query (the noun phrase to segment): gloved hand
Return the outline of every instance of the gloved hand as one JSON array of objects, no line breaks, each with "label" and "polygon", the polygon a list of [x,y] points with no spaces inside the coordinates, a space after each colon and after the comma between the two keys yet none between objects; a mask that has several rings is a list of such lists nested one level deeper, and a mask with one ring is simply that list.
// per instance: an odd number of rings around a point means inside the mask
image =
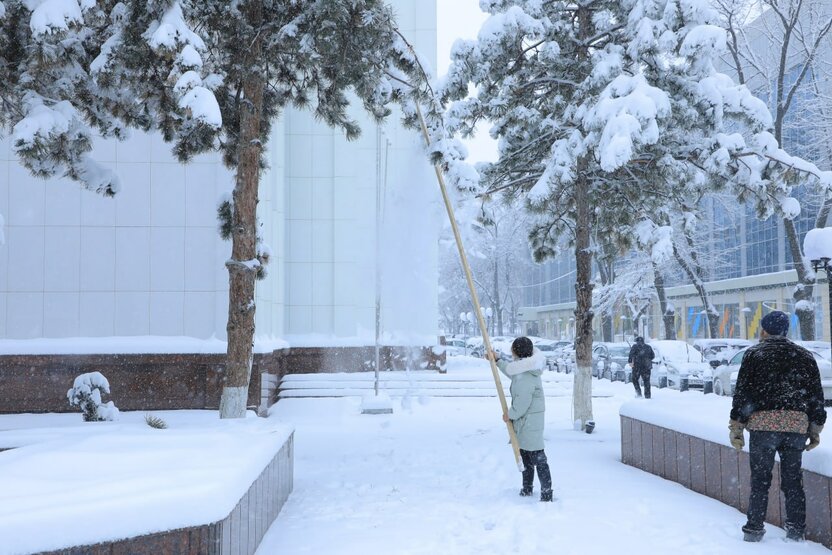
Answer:
[{"label": "gloved hand", "polygon": [[806,451],[810,451],[819,445],[820,441],[819,436],[823,428],[823,425],[819,425],[812,422],[809,427],[809,441],[805,448]]},{"label": "gloved hand", "polygon": [[744,446],[744,434],[745,424],[734,420],[729,420],[729,438],[732,446],[737,450],[741,450]]}]

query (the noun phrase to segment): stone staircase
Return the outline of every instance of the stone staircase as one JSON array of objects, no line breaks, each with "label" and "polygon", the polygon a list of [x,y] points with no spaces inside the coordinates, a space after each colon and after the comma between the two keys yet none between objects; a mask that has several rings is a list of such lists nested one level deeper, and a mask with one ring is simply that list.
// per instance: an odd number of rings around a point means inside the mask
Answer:
[{"label": "stone staircase", "polygon": [[[395,371],[381,372],[378,388],[392,397],[417,396],[440,397],[497,397],[496,388],[490,372],[459,372],[443,374],[422,370],[413,372]],[[374,393],[374,374],[370,372],[354,373],[294,374],[285,375],[279,382],[277,400],[293,398],[360,397]],[[571,396],[573,376],[551,372],[544,372],[543,378],[546,397],[560,397]],[[605,387],[596,387],[593,383],[593,397],[609,397],[613,393],[605,392]],[[501,381],[506,397],[510,396],[508,379],[501,375]]]}]

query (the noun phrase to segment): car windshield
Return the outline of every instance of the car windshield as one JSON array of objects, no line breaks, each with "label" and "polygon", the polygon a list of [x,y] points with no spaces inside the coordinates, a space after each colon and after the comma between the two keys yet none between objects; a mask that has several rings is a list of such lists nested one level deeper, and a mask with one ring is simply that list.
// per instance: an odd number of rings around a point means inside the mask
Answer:
[{"label": "car windshield", "polygon": [[683,341],[665,341],[657,345],[659,353],[668,360],[678,362],[704,362],[703,354]]}]

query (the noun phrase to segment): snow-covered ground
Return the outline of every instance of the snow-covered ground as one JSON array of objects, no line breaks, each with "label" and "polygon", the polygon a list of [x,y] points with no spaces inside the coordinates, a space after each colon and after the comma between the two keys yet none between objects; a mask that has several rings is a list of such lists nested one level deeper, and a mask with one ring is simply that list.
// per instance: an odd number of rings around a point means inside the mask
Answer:
[{"label": "snow-covered ground", "polygon": [[[556,502],[549,504],[517,496],[520,484],[496,397],[437,398],[416,383],[405,398],[394,395],[394,415],[361,415],[361,398],[281,400],[268,418],[221,422],[214,411],[157,412],[171,425],[167,431],[147,428],[143,413],[122,413],[120,422],[83,424],[79,414],[0,415],[0,447],[21,447],[0,453],[0,554],[34,552],[223,519],[292,428],[295,432],[294,492],[262,543],[258,554],[466,554],[497,553],[546,554],[671,553],[675,555],[829,553],[813,542],[798,546],[783,542],[784,531],[771,527],[763,544],[744,544],[739,529],[745,518],[738,511],[672,483],[620,463],[619,410],[674,427],[692,426],[686,415],[696,415],[697,424],[685,431],[723,442],[730,399],[697,393],[656,390],[652,401],[633,401],[632,385],[594,380],[596,431],[591,435],[575,432],[571,423],[569,385],[572,377],[547,371],[547,452],[554,477]],[[472,378],[491,379],[486,361],[461,357],[450,362],[446,378],[463,384]],[[821,466],[832,454],[832,440],[807,456],[807,466]]]},{"label": "snow-covered ground", "polygon": [[220,420],[216,411],[160,411],[152,413],[168,422],[169,429],[152,429],[144,422],[144,413],[121,413],[119,422],[82,423],[80,414],[0,415],[0,448],[16,447],[0,453],[0,555],[35,553],[204,524],[224,520],[286,440],[291,429],[273,420],[257,418],[254,414],[243,420]]},{"label": "snow-covered ground", "polygon": [[[546,449],[554,479],[556,502],[549,504],[518,496],[520,482],[496,398],[436,398],[421,396],[396,400],[393,415],[360,415],[360,399],[285,399],[273,407],[270,418],[296,427],[294,492],[258,550],[258,555],[285,554],[481,554],[486,553],[551,554],[744,554],[829,553],[814,542],[798,546],[783,541],[784,531],[770,526],[763,544],[744,544],[740,531],[745,516],[731,507],[620,463],[619,406],[633,399],[632,385],[594,380],[592,386],[614,395],[593,399],[597,430],[591,435],[573,431],[569,396],[547,397]],[[692,404],[723,419],[727,436],[727,400],[692,392],[656,391],[652,403],[667,405],[680,399],[680,411],[690,411]],[[484,362],[468,361],[468,371],[490,372]]]}]

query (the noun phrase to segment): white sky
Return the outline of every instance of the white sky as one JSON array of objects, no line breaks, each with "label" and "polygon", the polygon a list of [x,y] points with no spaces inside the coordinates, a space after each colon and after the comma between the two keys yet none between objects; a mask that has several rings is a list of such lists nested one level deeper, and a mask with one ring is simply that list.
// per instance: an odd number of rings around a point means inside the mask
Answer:
[{"label": "white sky", "polygon": [[[437,70],[440,76],[446,74],[450,61],[450,53],[452,45],[457,38],[472,39],[476,37],[480,27],[488,15],[479,9],[479,0],[437,0]],[[496,157],[496,143],[488,136],[487,128],[478,128],[477,136],[472,141],[466,141],[469,151],[469,162],[475,162],[487,160],[493,161]]]}]

